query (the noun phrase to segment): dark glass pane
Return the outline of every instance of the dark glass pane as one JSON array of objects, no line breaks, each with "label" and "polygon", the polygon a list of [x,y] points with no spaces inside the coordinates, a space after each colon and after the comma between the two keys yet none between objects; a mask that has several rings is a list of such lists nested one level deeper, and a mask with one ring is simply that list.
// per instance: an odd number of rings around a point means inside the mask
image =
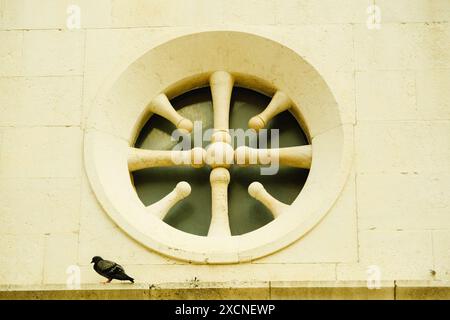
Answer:
[{"label": "dark glass pane", "polygon": [[[133,177],[137,193],[144,204],[148,205],[159,200],[173,189],[178,182],[184,180],[191,184],[192,190],[191,195],[172,208],[164,221],[176,228],[183,231],[199,235],[206,235],[208,230],[211,217],[211,190],[209,180],[210,167],[205,167],[200,169],[188,168],[151,168],[134,172]],[[249,196],[247,189],[249,184],[254,181],[260,181],[272,195],[281,201],[290,204],[295,199],[305,183],[309,170],[283,167],[274,175],[260,175],[260,167],[244,167],[232,166],[230,170],[231,180],[229,187],[229,213],[231,230],[233,235],[243,234],[259,228],[272,220],[272,215],[261,203]],[[230,128],[246,130],[248,120],[263,110],[269,104],[270,98],[254,91],[241,88],[234,88],[230,111]],[[171,101],[175,108],[184,116],[192,120],[202,121],[203,130],[213,127],[213,118],[210,88],[195,89],[176,98]],[[165,119],[155,115],[146,124],[137,140],[136,147],[140,148],[158,150],[170,150],[178,141],[171,141],[171,134],[174,129],[173,125]],[[308,143],[305,136],[294,117],[288,112],[283,112],[270,122],[268,129],[279,129],[279,146],[283,147],[303,145]],[[208,142],[204,141],[201,146],[206,147]],[[244,143],[249,146],[249,138]]]}]

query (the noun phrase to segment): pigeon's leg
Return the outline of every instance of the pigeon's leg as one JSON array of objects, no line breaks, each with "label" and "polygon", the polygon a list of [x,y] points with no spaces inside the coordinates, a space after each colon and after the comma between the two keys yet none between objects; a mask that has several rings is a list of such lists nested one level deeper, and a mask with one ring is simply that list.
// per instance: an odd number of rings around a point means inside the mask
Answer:
[{"label": "pigeon's leg", "polygon": [[112,280],[113,279],[109,279],[106,281],[100,283],[102,284],[106,284],[111,282]]}]

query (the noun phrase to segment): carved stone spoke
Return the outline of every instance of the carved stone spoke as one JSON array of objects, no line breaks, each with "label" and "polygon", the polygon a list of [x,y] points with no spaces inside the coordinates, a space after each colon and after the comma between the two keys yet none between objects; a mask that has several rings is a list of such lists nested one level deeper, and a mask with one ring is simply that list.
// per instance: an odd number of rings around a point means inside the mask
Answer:
[{"label": "carved stone spoke", "polygon": [[229,126],[229,115],[231,96],[235,79],[227,72],[223,71],[217,71],[211,75],[210,80],[214,117],[214,131],[211,145],[207,148],[205,162],[213,168],[210,175],[210,179],[212,194],[212,212],[210,228],[209,227],[208,236],[231,236],[228,213],[228,185],[230,181],[230,175],[227,169],[234,161],[234,151],[231,145],[231,138],[228,132]]},{"label": "carved stone spoke", "polygon": [[240,166],[255,165],[261,165],[277,163],[280,165],[284,165],[292,167],[303,168],[309,169],[311,167],[312,155],[312,149],[311,145],[305,145],[303,146],[299,146],[283,148],[263,149],[258,149],[242,146],[235,150],[235,163]]},{"label": "carved stone spoke", "polygon": [[150,112],[157,114],[171,122],[179,129],[189,133],[193,130],[193,125],[192,121],[182,116],[175,110],[167,97],[164,93],[161,93],[152,100],[149,105],[148,108]]},{"label": "carved stone spoke", "polygon": [[216,71],[211,75],[210,80],[210,86],[211,90],[213,107],[214,115],[214,127],[215,131],[228,131],[229,127],[229,115],[231,96],[233,88],[234,83],[234,79],[228,72],[222,71]]},{"label": "carved stone spoke", "polygon": [[266,126],[270,120],[278,114],[284,111],[289,109],[291,107],[292,103],[289,97],[285,93],[281,91],[277,91],[272,98],[269,104],[264,111],[257,115],[251,118],[248,123],[248,127],[258,131]]},{"label": "carved stone spoke", "polygon": [[205,164],[205,157],[206,151],[202,148],[194,148],[190,150],[183,151],[161,150],[150,150],[134,148],[129,148],[128,159],[128,168],[130,172],[147,168],[175,166],[191,166],[196,168],[201,167]]},{"label": "carved stone spoke", "polygon": [[252,182],[248,188],[248,191],[251,196],[259,201],[265,205],[271,212],[274,218],[276,218],[282,214],[284,210],[285,210],[290,206],[283,203],[276,199],[267,192],[261,183],[257,182]]},{"label": "carved stone spoke", "polygon": [[228,204],[228,185],[230,181],[230,175],[227,169],[219,167],[213,169],[210,175],[210,179],[212,194],[212,214],[211,221],[208,233],[208,236],[231,236],[230,225],[229,227]]},{"label": "carved stone spoke", "polygon": [[191,191],[190,185],[187,182],[183,181],[177,184],[173,191],[168,194],[157,202],[147,207],[147,211],[151,212],[161,219],[163,219],[172,207],[174,206],[183,199],[190,195]]}]

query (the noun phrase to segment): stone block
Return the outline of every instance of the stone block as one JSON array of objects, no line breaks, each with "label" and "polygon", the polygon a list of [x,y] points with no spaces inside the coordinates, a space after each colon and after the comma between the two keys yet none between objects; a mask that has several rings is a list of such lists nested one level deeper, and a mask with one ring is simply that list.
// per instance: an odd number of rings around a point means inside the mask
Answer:
[{"label": "stone block", "polygon": [[410,280],[408,281],[396,281],[396,299],[401,300],[450,300],[450,281],[418,281]]},{"label": "stone block", "polygon": [[218,282],[210,283],[188,283],[165,283],[154,286],[150,286],[149,295],[151,299],[178,299],[195,300],[199,299],[216,300],[216,299],[221,300],[240,299],[245,300],[251,299],[266,300],[270,298],[269,282],[246,282],[230,283],[226,282],[222,283]]},{"label": "stone block", "polygon": [[448,208],[450,204],[450,177],[449,173],[423,174],[406,173],[402,174],[362,174],[357,177],[358,222],[361,230],[416,230],[450,228],[450,220],[448,214]]},{"label": "stone block", "polygon": [[32,127],[28,128],[4,128],[3,135],[2,156],[0,159],[0,177],[17,178],[71,178],[80,176],[82,156],[82,133],[79,127]]},{"label": "stone block", "polygon": [[359,263],[355,264],[338,264],[336,271],[338,280],[366,280],[370,279],[369,275],[374,275],[374,271],[379,271],[380,280],[406,280],[410,279],[425,280],[429,280],[432,278],[430,270],[433,268],[433,261],[431,237],[431,231],[359,231]]},{"label": "stone block", "polygon": [[222,8],[223,24],[235,24],[266,25],[274,25],[276,17],[277,3],[274,1],[266,1],[250,0],[245,2],[238,0],[224,1]]},{"label": "stone block", "polygon": [[356,101],[358,120],[412,120],[421,118],[418,111],[416,97],[416,87],[415,74],[413,71],[399,70],[391,71],[393,70],[381,71],[378,70],[374,71],[364,71],[356,73]]},{"label": "stone block", "polygon": [[3,234],[0,243],[0,251],[2,259],[1,258],[0,264],[2,271],[0,275],[0,284],[9,285],[34,285],[41,284],[42,280],[44,256],[44,242],[43,235],[19,235]]},{"label": "stone block", "polygon": [[448,93],[450,86],[450,69],[430,69],[416,72],[416,85],[417,107],[420,120],[421,119],[439,120],[450,119],[450,96]]},{"label": "stone block", "polygon": [[325,81],[327,81],[328,75],[337,71],[354,72],[354,62],[353,31],[351,25],[341,24],[332,24],[330,25],[306,25],[286,27],[280,27],[273,29],[261,28],[261,34],[270,32],[271,38],[275,39],[275,41],[279,41],[295,51],[309,63],[323,76]]},{"label": "stone block", "polygon": [[448,141],[450,125],[447,121],[410,121],[399,122],[388,121],[384,122],[358,122],[355,132],[355,152],[357,171],[359,173],[415,173],[422,174],[427,173],[450,172],[450,145]]},{"label": "stone block", "polygon": [[364,281],[339,281],[309,282],[305,281],[303,282],[271,282],[271,299],[280,300],[366,300],[375,300],[394,299],[394,281],[385,281],[381,283],[379,289],[369,289]]},{"label": "stone block", "polygon": [[23,57],[21,61],[23,65],[23,75],[28,76],[70,75],[82,75],[84,62],[84,44],[85,34],[83,30],[73,31],[51,30],[33,30],[29,31],[24,31],[23,38]]},{"label": "stone block", "polygon": [[[82,77],[33,77],[29,78],[25,77],[9,77],[7,78],[0,78],[0,119],[0,125],[7,126],[42,126],[47,125],[51,126],[64,125],[80,125],[82,93]],[[13,93],[20,92],[19,96]]]},{"label": "stone block", "polygon": [[362,1],[346,0],[337,2],[332,0],[317,1],[311,0],[294,0],[292,1],[278,0],[276,2],[276,23],[282,25],[316,24],[327,24],[350,23],[361,23],[367,21],[367,15],[366,11],[368,6],[372,4],[372,0],[360,0]]},{"label": "stone block", "polygon": [[222,1],[212,1],[202,0],[198,1],[190,0],[183,1],[173,0],[162,1],[152,0],[112,0],[112,5],[111,18],[113,27],[143,27],[180,26],[214,24],[220,24],[223,20],[223,12],[226,2]]},{"label": "stone block", "polygon": [[24,31],[0,31],[0,40],[2,44],[0,47],[0,76],[9,76],[22,75],[24,71],[23,62],[23,43]]},{"label": "stone block", "polygon": [[30,179],[22,178],[4,178],[0,180],[0,191],[2,195],[1,199],[0,232],[4,234],[27,235],[36,234],[49,234],[59,232],[69,233],[78,231],[79,225],[79,218],[80,184],[79,179],[73,178],[63,178],[59,179],[45,178]]},{"label": "stone block", "polygon": [[376,0],[376,5],[380,7],[381,11],[382,21],[389,23],[414,22],[448,22],[450,19],[450,3],[446,0],[435,0],[431,1],[423,0],[398,0],[394,1],[388,0]]},{"label": "stone block", "polygon": [[368,29],[366,25],[355,25],[355,46],[356,68],[358,71],[377,70],[397,70],[401,69],[422,70],[433,68],[448,68],[450,65],[450,26],[447,24],[421,24],[381,24],[381,29]]}]

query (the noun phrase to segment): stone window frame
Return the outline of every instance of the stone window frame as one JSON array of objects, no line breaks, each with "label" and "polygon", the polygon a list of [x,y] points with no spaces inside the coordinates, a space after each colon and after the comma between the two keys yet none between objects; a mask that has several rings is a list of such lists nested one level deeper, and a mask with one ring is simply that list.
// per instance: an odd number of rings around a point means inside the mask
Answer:
[{"label": "stone window frame", "polygon": [[[253,34],[231,31],[210,31],[178,37],[153,48],[127,66],[118,69],[103,87],[93,105],[85,132],[84,144],[85,164],[89,180],[96,196],[104,209],[114,222],[133,238],[150,249],[170,257],[195,263],[217,264],[246,262],[271,254],[306,236],[331,209],[341,193],[351,169],[353,150],[353,125],[344,122],[339,108],[327,84],[316,70],[294,51],[276,42]],[[219,232],[206,237],[190,234],[171,227],[150,211],[158,211],[158,206],[149,209],[141,202],[134,188],[129,171],[129,154],[141,129],[152,114],[149,102],[162,95],[166,96],[168,100],[192,89],[209,85],[212,78],[216,79],[227,87],[227,82],[232,78],[233,85],[248,88],[273,97],[277,91],[290,98],[290,111],[305,132],[312,147],[312,162],[306,183],[293,203],[283,208],[283,213],[271,222],[256,230],[242,235],[232,236]]]}]

